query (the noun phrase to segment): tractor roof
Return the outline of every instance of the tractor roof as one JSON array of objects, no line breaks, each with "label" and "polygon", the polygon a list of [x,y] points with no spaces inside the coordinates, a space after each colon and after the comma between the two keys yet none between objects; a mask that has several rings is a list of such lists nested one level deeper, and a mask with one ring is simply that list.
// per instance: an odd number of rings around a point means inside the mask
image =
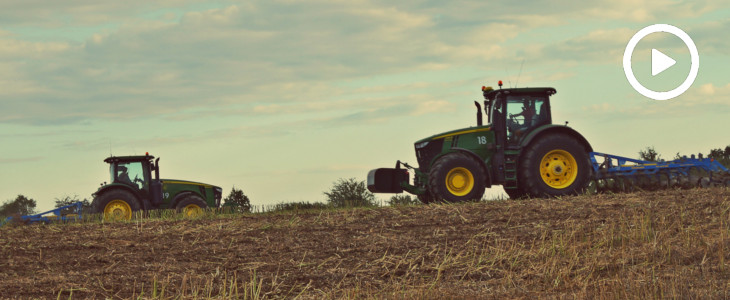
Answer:
[{"label": "tractor roof", "polygon": [[504,94],[523,94],[542,95],[546,95],[550,96],[556,93],[555,89],[551,87],[536,87],[534,88],[512,88],[492,90],[487,90],[483,93],[485,98],[490,100],[494,100],[497,95]]},{"label": "tractor roof", "polygon": [[154,156],[148,155],[142,155],[138,156],[112,156],[105,159],[104,162],[108,163],[125,162],[147,161],[154,159]]}]

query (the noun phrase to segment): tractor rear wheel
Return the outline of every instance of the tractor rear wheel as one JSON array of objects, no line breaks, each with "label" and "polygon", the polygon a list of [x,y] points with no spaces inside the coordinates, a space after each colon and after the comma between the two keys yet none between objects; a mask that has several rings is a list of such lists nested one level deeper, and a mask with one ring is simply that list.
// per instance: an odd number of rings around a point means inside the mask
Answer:
[{"label": "tractor rear wheel", "polygon": [[182,213],[187,218],[197,218],[203,215],[203,210],[208,207],[201,197],[196,195],[188,195],[183,198],[176,206],[177,212]]},{"label": "tractor rear wheel", "polygon": [[561,196],[583,192],[587,186],[591,172],[589,158],[586,148],[579,142],[570,136],[557,134],[544,137],[540,139],[526,149],[521,159],[518,177],[521,189],[531,196],[542,197]]},{"label": "tractor rear wheel", "polygon": [[435,199],[442,199],[449,202],[480,201],[485,191],[486,183],[486,176],[484,171],[479,162],[466,154],[458,153],[452,153],[446,155],[438,160],[434,164],[429,173],[428,193],[434,196]]},{"label": "tractor rear wheel", "polygon": [[113,190],[104,193],[93,200],[92,205],[92,212],[103,214],[104,219],[108,221],[121,220],[131,220],[134,212],[141,210],[138,199],[131,193],[123,190]]}]

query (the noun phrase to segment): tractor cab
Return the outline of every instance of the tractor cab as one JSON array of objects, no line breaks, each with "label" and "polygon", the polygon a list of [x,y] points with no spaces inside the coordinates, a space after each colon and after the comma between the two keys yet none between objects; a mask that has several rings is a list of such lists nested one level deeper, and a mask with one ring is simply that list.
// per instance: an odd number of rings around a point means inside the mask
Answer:
[{"label": "tractor cab", "polygon": [[483,87],[485,111],[497,135],[496,142],[510,148],[519,147],[520,143],[532,132],[536,129],[544,125],[548,125],[552,123],[549,101],[549,97],[557,92],[552,88],[519,88],[494,90],[489,87]]},{"label": "tractor cab", "polygon": [[159,204],[162,200],[162,182],[159,177],[159,159],[146,153],[144,156],[114,156],[106,158],[104,161],[110,165],[110,183],[128,186],[138,195],[143,198],[152,200],[152,203]]},{"label": "tractor cab", "polygon": [[144,190],[148,188],[150,179],[149,165],[145,165],[142,161],[115,161],[110,163],[110,176],[111,174],[110,182],[117,183],[126,184],[139,190]]}]

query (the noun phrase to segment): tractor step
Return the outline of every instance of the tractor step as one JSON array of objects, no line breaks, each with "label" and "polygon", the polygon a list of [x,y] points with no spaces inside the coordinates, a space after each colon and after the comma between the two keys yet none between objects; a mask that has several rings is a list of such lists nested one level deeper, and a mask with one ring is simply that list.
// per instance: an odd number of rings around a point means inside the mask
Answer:
[{"label": "tractor step", "polygon": [[509,153],[510,151],[507,153],[505,153],[505,181],[504,188],[517,188],[517,160],[518,152]]}]

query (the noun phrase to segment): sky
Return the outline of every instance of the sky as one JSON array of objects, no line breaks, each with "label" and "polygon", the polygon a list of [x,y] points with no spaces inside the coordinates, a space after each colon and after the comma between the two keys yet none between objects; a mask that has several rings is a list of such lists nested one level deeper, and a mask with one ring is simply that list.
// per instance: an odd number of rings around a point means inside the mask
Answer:
[{"label": "sky", "polygon": [[[596,151],[633,157],[644,147],[653,146],[665,158],[730,146],[730,71],[730,3],[726,1],[613,0],[609,1],[384,1],[358,0],[172,1],[23,0],[0,2],[0,201],[12,200],[20,193],[36,200],[39,210],[51,209],[56,198],[75,195],[86,199],[109,177],[104,158],[113,155],[140,155],[146,152],[161,158],[161,177],[198,181],[221,186],[226,196],[234,185],[249,196],[254,206],[299,201],[320,202],[338,178],[365,179],[369,169],[394,166],[396,159],[416,164],[412,142],[437,133],[476,125],[474,100],[481,100],[481,85],[494,86],[502,79],[506,87],[551,86],[559,91],[552,98],[553,121],[561,124],[566,122],[584,135]],[[622,67],[622,56],[629,39],[641,29],[656,22],[678,26],[692,37],[700,53],[699,73],[693,85],[683,94],[671,100],[655,101],[642,96],[629,85]],[[680,39],[665,33],[653,33],[638,43],[631,62],[637,78],[648,88],[667,91],[682,82],[689,71],[689,52]],[[654,77],[650,74],[653,47],[677,60],[677,65]]]}]

